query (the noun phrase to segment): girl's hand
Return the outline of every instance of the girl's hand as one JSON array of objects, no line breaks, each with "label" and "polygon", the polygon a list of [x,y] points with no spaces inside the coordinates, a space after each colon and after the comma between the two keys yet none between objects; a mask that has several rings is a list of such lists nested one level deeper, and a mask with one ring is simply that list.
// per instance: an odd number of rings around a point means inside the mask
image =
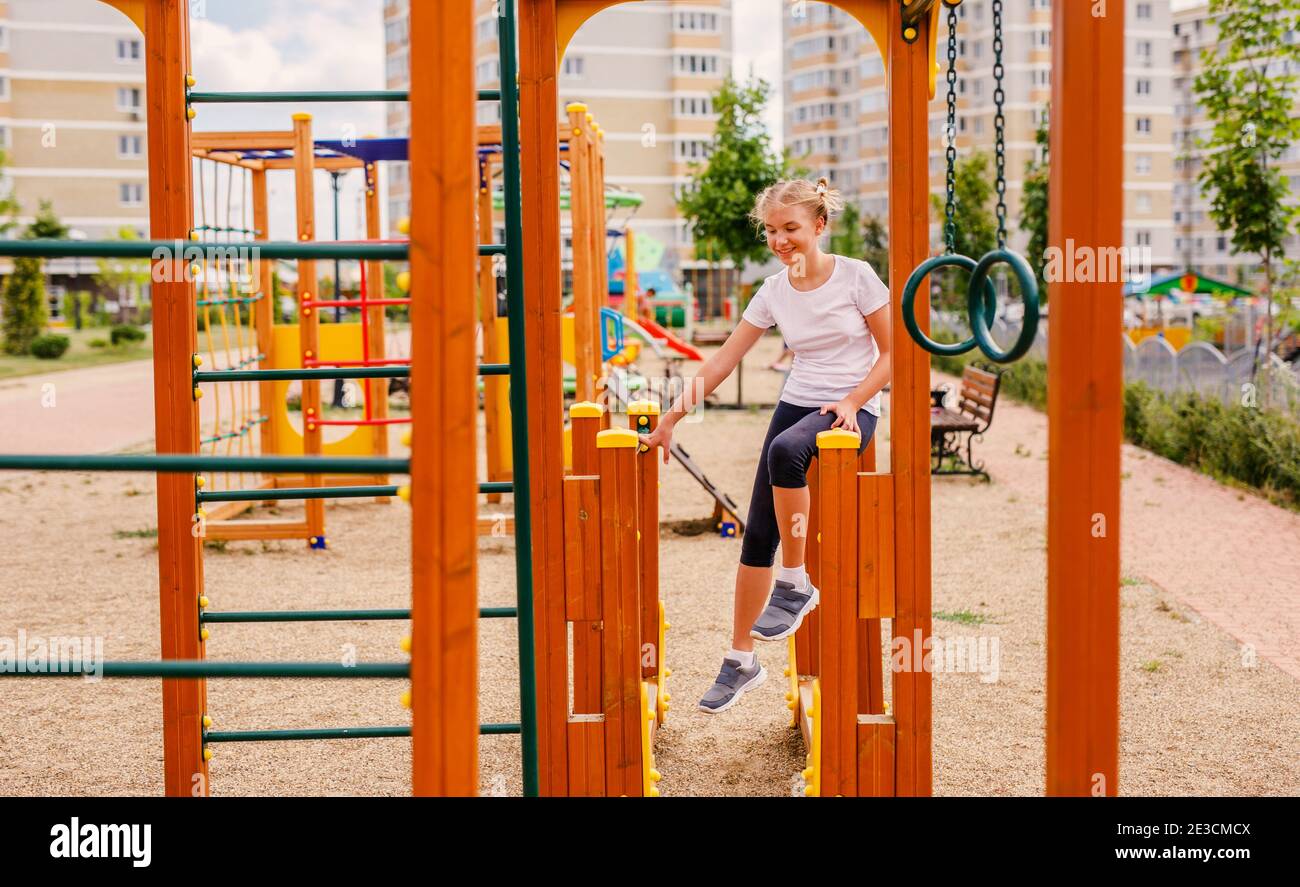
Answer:
[{"label": "girl's hand", "polygon": [[657,426],[654,431],[647,435],[641,435],[642,443],[651,449],[658,447],[662,449],[662,458],[664,465],[668,464],[669,460],[675,422],[668,420],[663,420]]},{"label": "girl's hand", "polygon": [[833,429],[841,427],[851,432],[860,433],[856,420],[857,408],[846,399],[836,403],[824,405],[820,411],[820,415],[825,415],[829,412],[835,414],[836,418],[831,427]]}]

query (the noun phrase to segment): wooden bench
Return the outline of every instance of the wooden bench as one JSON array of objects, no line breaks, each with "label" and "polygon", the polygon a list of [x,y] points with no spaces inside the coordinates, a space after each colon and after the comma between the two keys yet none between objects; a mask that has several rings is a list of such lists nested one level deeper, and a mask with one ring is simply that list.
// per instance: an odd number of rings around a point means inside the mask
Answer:
[{"label": "wooden bench", "polygon": [[944,406],[944,400],[950,392],[946,385],[932,391],[931,425],[932,475],[974,475],[989,479],[983,464],[974,462],[972,448],[974,439],[981,436],[990,426],[1000,386],[1000,373],[989,371],[968,364],[963,371],[960,390],[955,409]]}]

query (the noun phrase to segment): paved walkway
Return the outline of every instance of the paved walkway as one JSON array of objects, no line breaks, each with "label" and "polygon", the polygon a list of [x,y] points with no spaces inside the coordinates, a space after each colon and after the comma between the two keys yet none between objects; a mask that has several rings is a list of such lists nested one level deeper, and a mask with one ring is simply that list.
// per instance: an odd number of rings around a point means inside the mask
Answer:
[{"label": "paved walkway", "polygon": [[[1123,445],[1121,527],[1123,576],[1151,583],[1240,641],[1244,666],[1252,655],[1268,660],[1300,680],[1300,516],[1252,494],[1227,487],[1202,474],[1132,446]],[[976,458],[983,458],[999,485],[1015,491],[1031,502],[1046,502],[1047,416],[1002,398],[985,441],[976,444]],[[934,379],[956,385],[954,378],[936,373]]]},{"label": "paved walkway", "polygon": [[68,454],[111,452],[152,440],[154,433],[152,363],[149,359],[12,379],[0,382],[0,448],[7,452]]}]

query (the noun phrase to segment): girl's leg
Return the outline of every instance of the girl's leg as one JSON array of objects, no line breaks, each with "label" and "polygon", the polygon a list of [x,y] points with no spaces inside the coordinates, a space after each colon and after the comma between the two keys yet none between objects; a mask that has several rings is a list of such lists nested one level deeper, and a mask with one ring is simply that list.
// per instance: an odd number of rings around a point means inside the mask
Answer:
[{"label": "girl's leg", "polygon": [[773,569],[769,567],[753,567],[742,563],[738,565],[735,584],[733,634],[731,640],[732,649],[748,653],[753,651],[754,641],[750,634],[751,628],[766,604],[772,584]]}]

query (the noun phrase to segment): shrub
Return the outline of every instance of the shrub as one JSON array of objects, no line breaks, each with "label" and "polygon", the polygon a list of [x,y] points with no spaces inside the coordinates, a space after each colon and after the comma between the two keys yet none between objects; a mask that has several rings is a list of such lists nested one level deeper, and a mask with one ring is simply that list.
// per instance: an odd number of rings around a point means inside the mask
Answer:
[{"label": "shrub", "polygon": [[143,341],[146,337],[145,332],[137,327],[126,324],[118,324],[112,328],[110,335],[111,342],[115,346]]},{"label": "shrub", "polygon": [[110,344],[108,340],[100,338],[96,338],[89,341],[87,345],[91,348],[100,349],[107,348]]},{"label": "shrub", "polygon": [[65,353],[70,345],[70,339],[65,335],[40,335],[32,341],[30,348],[32,354],[36,357],[42,359],[57,359]]}]

